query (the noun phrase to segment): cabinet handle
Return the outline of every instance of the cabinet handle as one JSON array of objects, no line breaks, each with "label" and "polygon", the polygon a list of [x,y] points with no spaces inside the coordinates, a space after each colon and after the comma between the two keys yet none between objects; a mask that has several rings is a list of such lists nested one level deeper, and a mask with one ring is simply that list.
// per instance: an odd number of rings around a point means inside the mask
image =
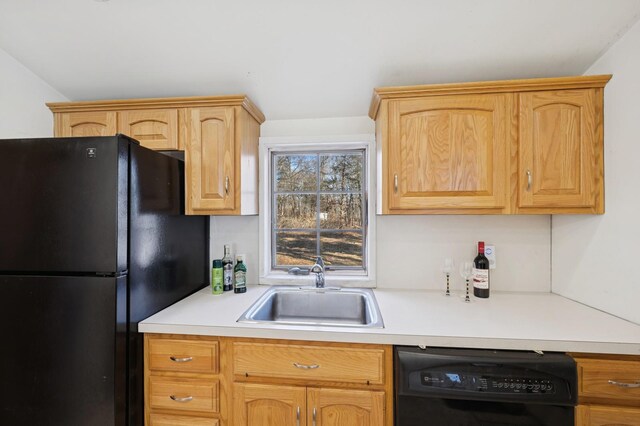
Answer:
[{"label": "cabinet handle", "polygon": [[174,401],[182,403],[184,403],[192,401],[193,397],[192,396],[182,397],[177,397],[174,395],[170,395],[170,398]]},{"label": "cabinet handle", "polygon": [[631,383],[620,382],[612,380],[608,380],[608,383],[612,385],[624,388],[640,388],[640,382],[638,381]]},{"label": "cabinet handle", "polygon": [[300,408],[298,405],[296,415],[296,426],[300,426]]},{"label": "cabinet handle", "polygon": [[229,183],[230,181],[228,176],[226,176],[225,179],[225,194],[228,195],[229,193]]},{"label": "cabinet handle", "polygon": [[398,191],[398,176],[396,173],[394,176],[394,193],[397,193]]},{"label": "cabinet handle", "polygon": [[317,412],[316,407],[313,408],[312,417],[312,425],[315,426],[316,426],[316,422]]},{"label": "cabinet handle", "polygon": [[170,360],[177,363],[182,363],[189,362],[193,360],[193,358],[189,356],[190,357],[179,358],[172,356],[170,356]]},{"label": "cabinet handle", "polygon": [[530,170],[528,170],[526,171],[527,177],[527,185],[526,190],[528,193],[531,189],[532,183],[532,174]]},{"label": "cabinet handle", "polygon": [[320,367],[318,364],[314,364],[310,365],[300,364],[296,362],[293,363],[293,364],[296,368],[305,369],[316,369]]}]

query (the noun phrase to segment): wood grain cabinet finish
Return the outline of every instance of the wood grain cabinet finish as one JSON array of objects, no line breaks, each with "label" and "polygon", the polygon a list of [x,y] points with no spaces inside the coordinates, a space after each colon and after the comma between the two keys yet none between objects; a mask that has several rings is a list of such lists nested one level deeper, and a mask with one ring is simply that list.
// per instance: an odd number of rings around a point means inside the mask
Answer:
[{"label": "wood grain cabinet finish", "polygon": [[117,134],[117,121],[115,112],[107,111],[85,111],[81,112],[56,114],[54,121],[54,136],[65,137],[81,137],[104,136],[111,136]]},{"label": "wood grain cabinet finish", "polygon": [[[212,426],[393,426],[393,394],[392,347],[388,345],[375,345],[222,337],[145,334],[145,413],[147,426]],[[215,358],[216,368],[202,368],[211,365],[210,361],[194,364],[199,366],[197,370],[185,370],[182,363],[170,360],[171,356],[194,359]]]},{"label": "wood grain cabinet finish", "polygon": [[306,425],[305,411],[306,405],[306,388],[297,386],[290,386],[254,384],[241,384],[235,383],[233,392],[234,410],[234,426],[297,426]]},{"label": "wood grain cabinet finish", "polygon": [[266,119],[258,108],[244,95],[226,96],[116,100],[56,103],[46,104],[54,113],[54,135],[59,137],[82,136],[107,136],[123,133],[139,141],[141,145],[154,150],[185,150],[186,214],[209,215],[258,215],[258,141],[261,123]]},{"label": "wood grain cabinet finish", "polygon": [[594,76],[379,88],[375,90],[369,114],[376,122],[378,170],[378,214],[517,214],[604,213],[603,150],[603,88],[611,76]]},{"label": "wood grain cabinet finish", "polygon": [[524,213],[536,208],[564,208],[583,209],[589,213],[604,213],[603,184],[602,89],[584,89],[578,90],[544,91],[519,94],[518,185],[518,210]]},{"label": "wood grain cabinet finish", "polygon": [[613,356],[586,354],[574,354],[573,356],[577,363],[578,375],[578,399],[579,404],[576,410],[576,425],[580,426],[631,425],[640,425],[640,356]]},{"label": "wood grain cabinet finish", "polygon": [[118,112],[118,128],[119,132],[127,135],[139,141],[141,145],[154,150],[177,150],[181,149],[178,138],[178,110],[174,108],[170,109],[144,110],[127,110]]},{"label": "wood grain cabinet finish", "polygon": [[387,179],[393,184],[388,199],[388,210],[410,210],[485,208],[501,211],[507,206],[509,146],[508,142],[510,95],[469,95],[430,97],[418,99],[395,100],[389,103],[389,138],[395,142],[388,146],[388,162]]}]

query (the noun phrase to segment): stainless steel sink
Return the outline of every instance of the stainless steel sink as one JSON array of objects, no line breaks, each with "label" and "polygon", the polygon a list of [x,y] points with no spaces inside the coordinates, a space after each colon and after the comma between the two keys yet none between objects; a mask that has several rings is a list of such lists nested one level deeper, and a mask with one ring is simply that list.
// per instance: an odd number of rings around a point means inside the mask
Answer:
[{"label": "stainless steel sink", "polygon": [[332,326],[379,328],[385,328],[373,291],[369,289],[353,288],[327,288],[280,286],[274,286],[265,292],[237,321],[244,323],[271,323],[297,325]]}]

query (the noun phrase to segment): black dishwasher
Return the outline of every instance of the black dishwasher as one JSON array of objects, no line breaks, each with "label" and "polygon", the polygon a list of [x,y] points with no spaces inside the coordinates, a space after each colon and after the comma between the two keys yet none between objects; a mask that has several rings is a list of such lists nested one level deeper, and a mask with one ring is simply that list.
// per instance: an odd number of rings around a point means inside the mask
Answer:
[{"label": "black dishwasher", "polygon": [[394,350],[395,382],[395,426],[496,426],[500,425],[521,426],[539,425],[550,426],[574,426],[574,410],[577,400],[577,376],[575,360],[565,354],[512,351],[438,348],[427,348],[396,346]]}]

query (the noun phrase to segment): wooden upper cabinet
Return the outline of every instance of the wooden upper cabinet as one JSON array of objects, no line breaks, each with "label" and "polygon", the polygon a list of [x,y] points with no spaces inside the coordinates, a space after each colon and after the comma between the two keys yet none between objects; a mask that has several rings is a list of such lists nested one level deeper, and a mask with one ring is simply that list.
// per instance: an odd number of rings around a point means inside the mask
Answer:
[{"label": "wooden upper cabinet", "polygon": [[233,414],[234,426],[299,426],[307,424],[305,416],[306,400],[306,387],[253,384],[234,384],[233,395]]},{"label": "wooden upper cabinet", "polygon": [[122,133],[139,141],[142,146],[156,150],[185,150],[185,160],[186,214],[211,215],[258,215],[258,142],[261,124],[266,120],[261,111],[244,95],[200,97],[115,100],[55,103],[46,104],[54,114],[54,136],[60,137],[79,136],[108,136]]},{"label": "wooden upper cabinet", "polygon": [[387,178],[392,187],[388,197],[388,212],[396,210],[463,209],[490,209],[494,212],[503,210],[507,205],[509,147],[508,143],[509,101],[510,95],[495,95],[480,95],[446,96],[418,99],[396,100],[389,103],[389,139],[393,141],[388,147],[388,171]]},{"label": "wooden upper cabinet", "polygon": [[603,90],[611,75],[591,76],[379,88],[375,90],[369,114],[376,122],[378,173],[378,214],[507,214],[604,213],[603,140]]},{"label": "wooden upper cabinet", "polygon": [[602,89],[547,91],[525,93],[519,94],[518,185],[518,208],[525,212],[527,208],[556,208],[583,209],[591,213],[604,213],[603,194],[603,184]]},{"label": "wooden upper cabinet", "polygon": [[233,108],[218,107],[216,108],[195,108],[187,110],[187,119],[189,123],[190,133],[185,159],[190,165],[186,175],[186,184],[189,189],[190,196],[187,203],[188,211],[206,210],[227,211],[233,212],[235,208],[235,191],[234,187],[236,180],[234,163],[235,157],[235,112]]},{"label": "wooden upper cabinet", "polygon": [[97,112],[86,112],[64,113],[55,115],[54,124],[54,135],[60,137],[78,137],[101,136],[111,136],[117,133],[116,113],[111,111],[105,112],[101,111]]},{"label": "wooden upper cabinet", "polygon": [[118,112],[118,126],[119,132],[127,135],[139,141],[141,145],[154,150],[180,150],[178,136],[178,110],[174,109],[140,110],[127,110]]},{"label": "wooden upper cabinet", "polygon": [[385,426],[385,401],[384,392],[376,391],[350,390],[319,388],[307,388],[308,397],[307,418],[312,418],[312,424],[318,426]]}]

